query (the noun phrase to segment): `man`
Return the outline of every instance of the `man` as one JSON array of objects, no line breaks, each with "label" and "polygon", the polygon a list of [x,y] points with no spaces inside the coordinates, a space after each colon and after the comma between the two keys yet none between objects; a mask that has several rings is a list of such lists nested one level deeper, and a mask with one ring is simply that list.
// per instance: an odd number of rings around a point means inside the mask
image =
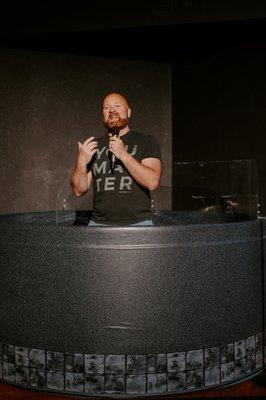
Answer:
[{"label": "man", "polygon": [[[156,189],[159,185],[161,170],[160,151],[157,141],[151,136],[138,133],[129,129],[129,121],[131,114],[131,109],[126,98],[119,93],[111,93],[104,98],[102,106],[103,123],[109,133],[96,141],[92,136],[82,143],[78,142],[79,150],[74,171],[71,176],[71,183],[73,191],[78,197],[86,193],[92,184],[94,193],[92,217],[89,226],[104,225],[152,225],[151,214],[151,204],[150,191]],[[110,160],[113,153],[115,157],[115,169],[110,169]],[[119,133],[119,137],[115,136],[111,133],[115,127]]]}]

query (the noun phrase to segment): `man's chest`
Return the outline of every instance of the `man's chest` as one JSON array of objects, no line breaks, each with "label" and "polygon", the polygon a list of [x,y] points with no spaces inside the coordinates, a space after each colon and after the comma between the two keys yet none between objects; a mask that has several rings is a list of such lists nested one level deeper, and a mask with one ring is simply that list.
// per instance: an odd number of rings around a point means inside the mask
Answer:
[{"label": "man's chest", "polygon": [[[99,143],[99,146],[92,169],[94,179],[94,183],[96,192],[108,192],[115,191],[119,193],[128,193],[132,192],[134,185],[134,181],[130,174],[121,161],[117,159],[114,171],[111,171],[111,153],[108,149],[108,145]],[[125,143],[125,148],[127,153],[131,155],[139,161],[142,153],[142,146],[134,142],[130,143]]]},{"label": "man's chest", "polygon": [[[119,193],[128,193],[132,192],[134,182],[131,176],[120,160],[117,160],[114,171],[111,171],[111,152],[109,152],[107,145],[100,145],[96,154],[96,158],[92,168],[94,178],[95,188],[96,192],[110,192],[115,191]],[[140,148],[141,147],[134,143],[132,144],[125,144],[125,148],[128,153],[129,154],[136,157]]]},{"label": "man's chest", "polygon": [[[111,158],[112,153],[108,149],[108,144],[99,144],[99,148],[98,148],[93,166],[93,172],[94,176],[101,175],[109,175],[111,172],[110,168]],[[134,157],[139,161],[141,160],[143,146],[139,144],[134,143],[125,144],[125,149],[127,153]],[[117,159],[116,166],[116,172],[123,173],[124,171],[124,167],[122,163]]]}]

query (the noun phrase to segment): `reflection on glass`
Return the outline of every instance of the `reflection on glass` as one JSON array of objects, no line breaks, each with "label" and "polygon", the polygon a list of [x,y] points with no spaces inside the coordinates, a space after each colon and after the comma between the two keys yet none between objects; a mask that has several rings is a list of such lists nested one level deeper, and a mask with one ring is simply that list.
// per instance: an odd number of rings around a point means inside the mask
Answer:
[{"label": "reflection on glass", "polygon": [[[195,162],[177,163],[173,163],[173,183],[171,188],[161,187],[153,196],[153,208],[159,223],[165,225],[195,223],[215,223],[238,222],[256,219],[258,215],[258,203],[257,170],[255,160],[235,160],[233,161]],[[172,204],[171,211],[162,207],[164,197],[171,197]]]}]

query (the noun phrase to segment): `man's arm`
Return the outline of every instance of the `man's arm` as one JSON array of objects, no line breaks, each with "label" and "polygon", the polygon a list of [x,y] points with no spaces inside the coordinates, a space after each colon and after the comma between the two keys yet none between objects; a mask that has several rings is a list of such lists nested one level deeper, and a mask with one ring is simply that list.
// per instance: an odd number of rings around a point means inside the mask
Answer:
[{"label": "man's arm", "polygon": [[123,143],[121,139],[114,136],[110,138],[109,145],[109,150],[114,153],[117,158],[121,160],[128,171],[134,179],[138,183],[142,186],[150,190],[155,190],[159,185],[160,178],[161,174],[161,161],[156,158],[146,158],[139,162],[132,156],[128,154]]},{"label": "man's arm", "polygon": [[79,152],[74,170],[71,176],[70,181],[73,191],[76,196],[82,196],[87,192],[90,187],[92,179],[92,171],[87,172],[87,165],[91,160],[93,156],[97,151],[98,142],[94,141],[92,136],[82,144],[79,141]]},{"label": "man's arm", "polygon": [[79,197],[85,194],[89,189],[91,184],[92,178],[92,173],[90,170],[87,174],[87,167],[79,166],[77,164],[71,176],[70,182],[72,187],[72,189],[75,195]]},{"label": "man's arm", "polygon": [[142,160],[140,164],[134,157],[127,153],[122,156],[121,160],[131,175],[137,183],[146,188],[152,191],[156,189],[159,185],[161,173],[161,160],[154,158],[147,158]]}]

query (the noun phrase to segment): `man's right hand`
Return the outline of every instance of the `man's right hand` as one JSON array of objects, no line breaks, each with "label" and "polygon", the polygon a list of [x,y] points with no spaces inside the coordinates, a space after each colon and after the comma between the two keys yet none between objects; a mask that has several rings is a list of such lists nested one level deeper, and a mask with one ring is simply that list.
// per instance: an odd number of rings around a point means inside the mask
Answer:
[{"label": "man's right hand", "polygon": [[97,152],[98,148],[98,142],[96,141],[94,141],[94,137],[90,137],[82,143],[78,142],[79,150],[79,152],[77,162],[79,165],[86,166],[91,160],[94,154]]}]

